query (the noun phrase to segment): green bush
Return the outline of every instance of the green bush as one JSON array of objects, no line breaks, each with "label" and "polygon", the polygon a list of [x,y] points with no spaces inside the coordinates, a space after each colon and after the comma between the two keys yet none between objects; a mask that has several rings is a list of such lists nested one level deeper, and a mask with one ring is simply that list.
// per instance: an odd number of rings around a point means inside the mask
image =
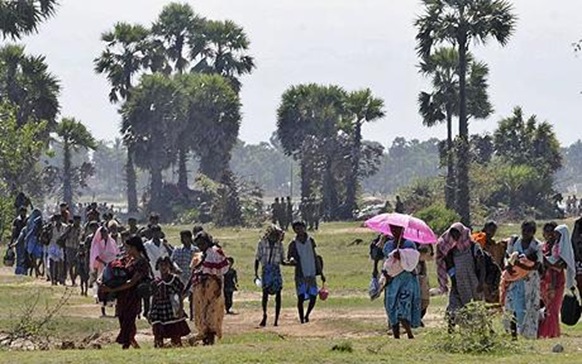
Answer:
[{"label": "green bush", "polygon": [[448,333],[437,337],[436,349],[448,354],[482,354],[495,353],[497,354],[510,351],[513,353],[519,352],[519,348],[508,334],[498,334],[495,330],[495,326],[494,321],[496,317],[490,310],[484,302],[472,302],[455,314],[455,321],[456,325],[455,329]]},{"label": "green bush", "polygon": [[421,219],[427,223],[433,230],[437,235],[444,233],[452,224],[460,220],[460,216],[455,212],[446,208],[443,203],[436,203],[417,212],[415,216]]}]

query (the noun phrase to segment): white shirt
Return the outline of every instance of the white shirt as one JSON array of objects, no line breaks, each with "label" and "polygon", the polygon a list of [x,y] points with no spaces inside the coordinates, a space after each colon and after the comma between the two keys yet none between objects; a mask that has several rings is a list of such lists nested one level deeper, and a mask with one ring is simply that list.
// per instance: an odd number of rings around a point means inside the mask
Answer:
[{"label": "white shirt", "polygon": [[168,251],[162,241],[160,239],[160,244],[158,247],[153,240],[148,240],[144,245],[147,254],[150,261],[150,266],[155,278],[161,278],[161,274],[159,270],[156,270],[156,264],[159,259],[165,257],[169,257]]}]

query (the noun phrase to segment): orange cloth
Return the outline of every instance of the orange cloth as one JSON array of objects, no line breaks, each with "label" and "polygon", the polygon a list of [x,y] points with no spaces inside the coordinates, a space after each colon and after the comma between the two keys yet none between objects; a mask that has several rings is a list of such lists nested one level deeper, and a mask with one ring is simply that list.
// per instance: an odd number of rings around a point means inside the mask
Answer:
[{"label": "orange cloth", "polygon": [[487,237],[486,233],[482,232],[476,232],[478,233],[473,233],[471,237],[472,240],[477,243],[482,247],[480,248],[485,248],[487,241]]}]

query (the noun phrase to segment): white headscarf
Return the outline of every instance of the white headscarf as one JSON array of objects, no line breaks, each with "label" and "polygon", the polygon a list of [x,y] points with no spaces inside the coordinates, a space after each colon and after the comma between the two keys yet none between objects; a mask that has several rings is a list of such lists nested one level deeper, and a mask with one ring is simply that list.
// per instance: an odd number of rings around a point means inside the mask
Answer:
[{"label": "white headscarf", "polygon": [[552,253],[548,259],[553,265],[560,257],[566,264],[566,288],[569,289],[576,285],[575,277],[576,279],[576,271],[574,255],[573,249],[571,244],[569,231],[566,225],[560,225],[554,229],[556,232],[560,233],[560,239],[558,245],[559,252],[559,256],[555,257]]}]

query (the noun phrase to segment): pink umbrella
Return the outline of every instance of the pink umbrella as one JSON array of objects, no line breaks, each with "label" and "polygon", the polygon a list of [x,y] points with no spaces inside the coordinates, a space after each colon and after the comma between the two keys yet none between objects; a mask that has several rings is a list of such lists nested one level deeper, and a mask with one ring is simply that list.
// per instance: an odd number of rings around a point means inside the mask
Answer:
[{"label": "pink umbrella", "polygon": [[403,238],[421,244],[433,244],[437,243],[437,237],[429,226],[423,221],[412,216],[396,213],[388,213],[378,215],[364,222],[364,226],[383,234],[393,236],[389,225],[399,226],[404,229]]}]

